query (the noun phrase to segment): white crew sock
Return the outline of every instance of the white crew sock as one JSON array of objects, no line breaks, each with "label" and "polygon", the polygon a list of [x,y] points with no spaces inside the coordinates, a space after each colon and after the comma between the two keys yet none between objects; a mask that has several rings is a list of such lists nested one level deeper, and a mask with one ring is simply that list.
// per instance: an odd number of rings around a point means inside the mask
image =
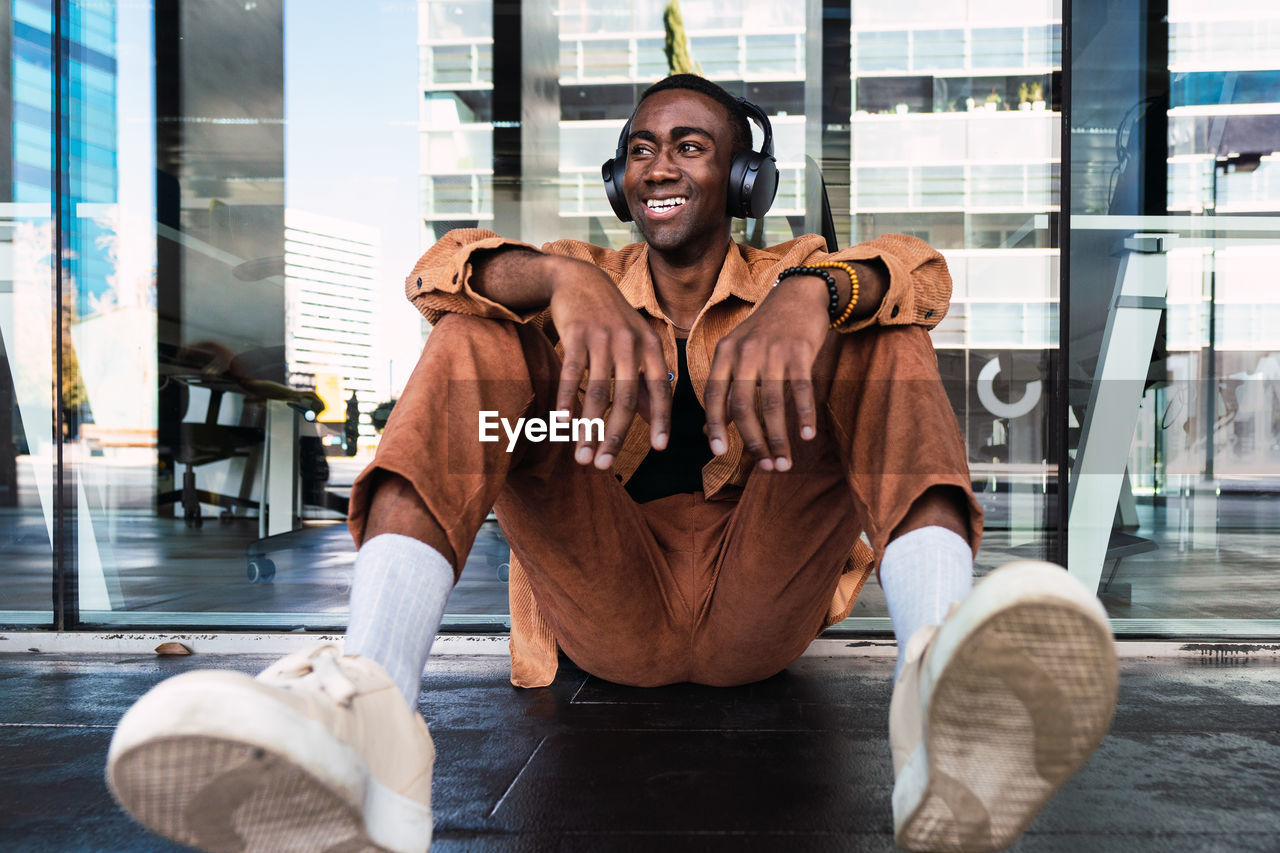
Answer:
[{"label": "white crew sock", "polygon": [[375,536],[364,543],[357,555],[350,599],[350,617],[343,652],[368,657],[384,667],[400,689],[409,705],[415,707],[429,650],[441,622],[446,602],[454,584],[454,572],[447,560],[434,548],[412,537],[389,533]]},{"label": "white crew sock", "polygon": [[949,529],[938,526],[928,526],[913,530],[898,537],[887,545],[880,567],[880,582],[884,592],[898,647],[898,657],[894,674],[895,682],[901,669],[907,644],[913,634],[924,626],[942,624],[952,603],[963,599],[973,586],[972,550],[965,539]]}]

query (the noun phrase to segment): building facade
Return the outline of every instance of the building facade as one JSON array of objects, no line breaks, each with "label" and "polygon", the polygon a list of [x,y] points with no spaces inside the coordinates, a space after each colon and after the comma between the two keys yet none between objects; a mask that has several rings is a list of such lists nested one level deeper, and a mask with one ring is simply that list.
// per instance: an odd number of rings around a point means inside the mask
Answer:
[{"label": "building facade", "polygon": [[[285,209],[286,353],[292,384],[301,385],[318,376],[336,376],[341,380],[339,395],[344,401],[356,394],[362,416],[375,408],[385,390],[385,382],[375,382],[375,349],[377,345],[375,290],[381,235],[375,228],[294,209]],[[344,410],[320,412],[322,421],[340,421],[347,417]],[[360,426],[362,436],[376,435],[366,416]]]}]

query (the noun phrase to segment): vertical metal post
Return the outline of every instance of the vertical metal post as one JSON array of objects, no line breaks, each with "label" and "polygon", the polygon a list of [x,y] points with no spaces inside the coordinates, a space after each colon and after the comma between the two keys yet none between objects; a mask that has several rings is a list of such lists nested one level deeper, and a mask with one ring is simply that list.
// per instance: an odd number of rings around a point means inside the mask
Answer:
[{"label": "vertical metal post", "polygon": [[493,116],[493,230],[504,236],[537,244],[560,237],[558,185],[559,169],[558,127],[560,118],[558,21],[554,13],[554,4],[522,3],[517,0],[494,0],[492,15],[493,49]]},{"label": "vertical metal post", "polygon": [[521,81],[520,76],[522,64],[521,4],[512,0],[492,0],[492,74],[493,78],[492,101],[492,186],[494,231],[515,240],[520,238],[520,219],[519,215],[522,163]]},{"label": "vertical metal post", "polygon": [[1056,224],[1056,240],[1059,251],[1059,283],[1058,346],[1054,363],[1055,393],[1050,394],[1047,403],[1047,415],[1050,422],[1050,440],[1048,445],[1057,469],[1056,491],[1051,502],[1046,500],[1046,527],[1054,533],[1049,559],[1063,566],[1068,566],[1069,472],[1069,359],[1071,288],[1070,266],[1071,180],[1072,122],[1073,0],[1062,0],[1062,27],[1060,90],[1050,96],[1059,102],[1060,128],[1059,212]]},{"label": "vertical metal post", "polygon": [[1167,294],[1167,253],[1176,235],[1139,232],[1124,240],[1125,253],[1108,304],[1108,315],[1072,475],[1068,535],[1071,540],[1069,571],[1091,590],[1097,590],[1123,483],[1149,364]]},{"label": "vertical metal post", "polygon": [[53,507],[53,575],[52,604],[55,630],[61,631],[75,626],[79,620],[77,591],[74,505],[68,499],[70,489],[64,449],[64,432],[65,416],[61,393],[65,366],[63,356],[66,334],[62,314],[67,309],[64,268],[66,258],[64,224],[68,165],[66,153],[66,136],[69,126],[65,88],[67,80],[64,22],[67,10],[67,0],[59,0],[54,5],[52,34],[54,151],[51,212],[53,223],[54,288],[53,305],[54,375],[52,393],[55,459]]},{"label": "vertical metal post", "polygon": [[275,536],[295,530],[298,475],[297,467],[298,417],[292,409],[280,401],[268,401],[266,409],[263,502],[259,515],[260,536]]},{"label": "vertical metal post", "polygon": [[[1209,251],[1209,295],[1207,325],[1207,350],[1205,370],[1206,375],[1204,401],[1206,444],[1205,461],[1205,480],[1210,483],[1214,480],[1216,427],[1216,325],[1216,248]],[[1216,158],[1211,165],[1211,194],[1213,203],[1214,215],[1217,216],[1218,174],[1218,165]]]},{"label": "vertical metal post", "polygon": [[[823,66],[823,0],[805,0],[805,84],[804,93],[805,135],[805,152],[815,163],[820,164],[822,157],[823,126],[821,116],[825,83],[822,72]],[[814,183],[806,173],[805,223],[804,228],[805,233],[820,233],[820,204],[812,189]]]},{"label": "vertical metal post", "polygon": [[820,108],[813,118],[819,123],[821,147],[818,157],[830,195],[832,212],[837,239],[847,245],[859,242],[855,233],[852,188],[853,161],[852,142],[853,83],[851,63],[852,0],[821,0],[821,37],[822,51],[820,56],[821,94]]}]

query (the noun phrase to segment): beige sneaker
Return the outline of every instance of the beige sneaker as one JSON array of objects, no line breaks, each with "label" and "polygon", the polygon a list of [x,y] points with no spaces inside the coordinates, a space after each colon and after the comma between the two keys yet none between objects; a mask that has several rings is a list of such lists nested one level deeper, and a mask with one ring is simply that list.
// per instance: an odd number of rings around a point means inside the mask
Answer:
[{"label": "beige sneaker", "polygon": [[194,671],[168,679],[145,694],[120,720],[108,751],[107,784],[122,807],[153,832],[204,851],[325,851],[329,853],[382,850],[406,853],[428,850],[433,827],[430,800],[434,748],[423,718],[406,704],[399,690],[379,664],[363,657],[341,655],[335,646],[323,646],[282,659],[255,678],[231,671]]},{"label": "beige sneaker", "polygon": [[893,795],[895,842],[912,851],[989,851],[1003,849],[1017,839],[1052,796],[1083,765],[1105,736],[1114,712],[1118,683],[1116,652],[1109,623],[1100,602],[1061,568],[1048,563],[1018,562],[994,571],[951,611],[944,625],[922,628],[910,640],[890,708],[890,736],[896,779]]}]

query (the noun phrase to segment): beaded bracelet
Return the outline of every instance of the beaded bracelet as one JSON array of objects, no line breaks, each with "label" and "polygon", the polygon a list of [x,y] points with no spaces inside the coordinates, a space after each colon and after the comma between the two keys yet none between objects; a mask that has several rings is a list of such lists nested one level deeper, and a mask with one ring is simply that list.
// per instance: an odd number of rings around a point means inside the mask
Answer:
[{"label": "beaded bracelet", "polygon": [[[774,288],[788,277],[800,275],[810,275],[822,278],[827,286],[829,295],[828,316],[831,321],[830,328],[836,328],[850,316],[858,298],[859,288],[856,271],[848,264],[836,261],[828,261],[805,266],[795,266],[783,270],[774,284]],[[827,270],[833,268],[842,269],[849,275],[851,283],[851,293],[849,302],[843,313],[837,316],[839,305],[839,291],[834,277]]]},{"label": "beaded bracelet", "polygon": [[[858,275],[855,270],[850,264],[839,261],[825,261],[813,265],[819,268],[837,268],[846,272],[850,279],[851,289],[848,303],[840,316],[832,320],[829,328],[836,329],[849,319],[857,303],[860,291]],[[829,314],[835,314],[832,309]]]},{"label": "beaded bracelet", "polygon": [[833,276],[824,269],[814,266],[793,266],[781,271],[773,286],[777,287],[784,279],[794,276],[809,275],[823,278],[828,288],[829,296],[828,313],[829,317],[834,318],[838,309],[839,294],[837,285]]}]

